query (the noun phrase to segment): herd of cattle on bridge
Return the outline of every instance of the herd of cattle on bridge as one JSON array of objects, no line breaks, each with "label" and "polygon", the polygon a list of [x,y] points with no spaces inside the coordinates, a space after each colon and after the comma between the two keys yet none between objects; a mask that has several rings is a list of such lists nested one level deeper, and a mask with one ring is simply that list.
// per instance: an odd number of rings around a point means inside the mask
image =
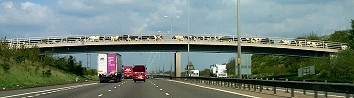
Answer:
[{"label": "herd of cattle on bridge", "polygon": [[[66,43],[89,42],[94,42],[117,41],[163,41],[167,40],[178,41],[203,41],[226,42],[234,42],[238,41],[238,38],[233,36],[208,36],[202,35],[198,36],[194,35],[186,35],[188,36],[180,35],[167,36],[163,35],[125,35],[119,36],[113,35],[115,36],[80,36],[58,37],[53,37],[33,38],[11,39],[5,41],[10,45],[26,45],[47,44]],[[282,45],[295,46],[304,47],[323,48],[332,49],[345,50],[349,47],[344,43],[325,41],[314,40],[298,39],[275,39],[263,37],[241,37],[241,43],[245,43],[266,44],[273,44]]]}]

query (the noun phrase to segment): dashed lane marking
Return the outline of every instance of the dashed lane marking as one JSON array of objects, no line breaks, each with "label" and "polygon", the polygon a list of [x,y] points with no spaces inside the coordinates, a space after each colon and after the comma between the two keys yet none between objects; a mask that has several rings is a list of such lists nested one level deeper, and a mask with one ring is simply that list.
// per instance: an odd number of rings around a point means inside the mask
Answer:
[{"label": "dashed lane marking", "polygon": [[87,84],[84,84],[71,86],[58,88],[51,89],[38,91],[30,92],[19,94],[12,95],[1,97],[0,98],[8,98],[22,96],[32,94],[41,93],[42,95],[51,93],[56,92],[59,90],[63,90],[72,89],[80,87],[88,86],[90,85],[99,84],[97,83],[91,83]]},{"label": "dashed lane marking", "polygon": [[167,93],[164,94],[167,96],[169,96],[169,94]]}]

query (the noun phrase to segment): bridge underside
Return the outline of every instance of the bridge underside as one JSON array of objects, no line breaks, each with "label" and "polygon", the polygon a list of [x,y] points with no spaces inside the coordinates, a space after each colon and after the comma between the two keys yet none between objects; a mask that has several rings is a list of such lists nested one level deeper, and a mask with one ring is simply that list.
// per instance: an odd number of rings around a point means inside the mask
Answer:
[{"label": "bridge underside", "polygon": [[[174,52],[178,51],[183,52],[187,52],[188,47],[187,45],[165,44],[142,44],[138,45],[91,45],[75,46],[53,47],[40,48],[41,52],[47,51],[51,51],[54,53],[87,53],[108,52]],[[294,49],[284,48],[261,47],[244,46],[242,46],[242,54],[262,54],[283,55],[289,56],[310,57],[319,57],[330,54],[330,52],[317,51],[309,50]],[[237,46],[219,45],[220,46],[210,45],[190,45],[190,51],[193,52],[219,53],[236,53],[237,51]]]}]

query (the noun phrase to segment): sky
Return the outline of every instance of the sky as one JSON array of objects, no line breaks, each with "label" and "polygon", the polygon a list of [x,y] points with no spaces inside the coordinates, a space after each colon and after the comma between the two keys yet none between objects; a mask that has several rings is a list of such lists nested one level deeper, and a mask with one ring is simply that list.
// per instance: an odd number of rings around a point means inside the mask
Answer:
[{"label": "sky", "polygon": [[[50,36],[92,35],[103,35],[112,34],[116,35],[135,34],[171,34],[170,29],[171,23],[173,28],[172,34],[208,34],[236,35],[237,26],[236,23],[236,0],[0,0],[0,37],[15,38],[43,37]],[[350,20],[354,18],[354,0],[241,0],[240,16],[241,20],[241,36],[248,36],[276,37],[287,38],[293,38],[313,32],[318,35],[328,35],[337,30],[344,30],[350,28]],[[207,53],[192,53],[191,59],[196,68],[203,69],[214,63],[225,63],[230,59],[237,55],[230,53],[223,53],[219,54]],[[172,57],[172,53],[160,53],[130,52],[128,53],[121,53],[126,61],[126,65],[130,65],[138,63],[145,63],[157,62],[156,57],[160,55],[166,55],[165,58]],[[86,54],[74,54],[79,60],[86,61]],[[96,65],[96,54],[92,54],[92,66]],[[190,32],[188,33],[188,11],[189,13]],[[186,59],[186,53],[182,53],[182,58]],[[186,60],[182,60],[182,65],[186,65]],[[165,63],[171,62],[164,59]],[[136,57],[140,58],[137,63]],[[151,59],[155,56],[155,59]]]}]

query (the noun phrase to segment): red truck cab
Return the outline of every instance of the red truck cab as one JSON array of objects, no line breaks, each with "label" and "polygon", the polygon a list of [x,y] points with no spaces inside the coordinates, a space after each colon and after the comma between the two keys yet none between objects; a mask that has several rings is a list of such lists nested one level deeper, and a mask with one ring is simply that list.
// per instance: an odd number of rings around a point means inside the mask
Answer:
[{"label": "red truck cab", "polygon": [[139,81],[144,81],[145,83],[146,73],[146,69],[145,65],[134,65],[133,70],[133,78],[134,82]]},{"label": "red truck cab", "polygon": [[133,78],[133,70],[132,66],[124,66],[124,78]]}]

